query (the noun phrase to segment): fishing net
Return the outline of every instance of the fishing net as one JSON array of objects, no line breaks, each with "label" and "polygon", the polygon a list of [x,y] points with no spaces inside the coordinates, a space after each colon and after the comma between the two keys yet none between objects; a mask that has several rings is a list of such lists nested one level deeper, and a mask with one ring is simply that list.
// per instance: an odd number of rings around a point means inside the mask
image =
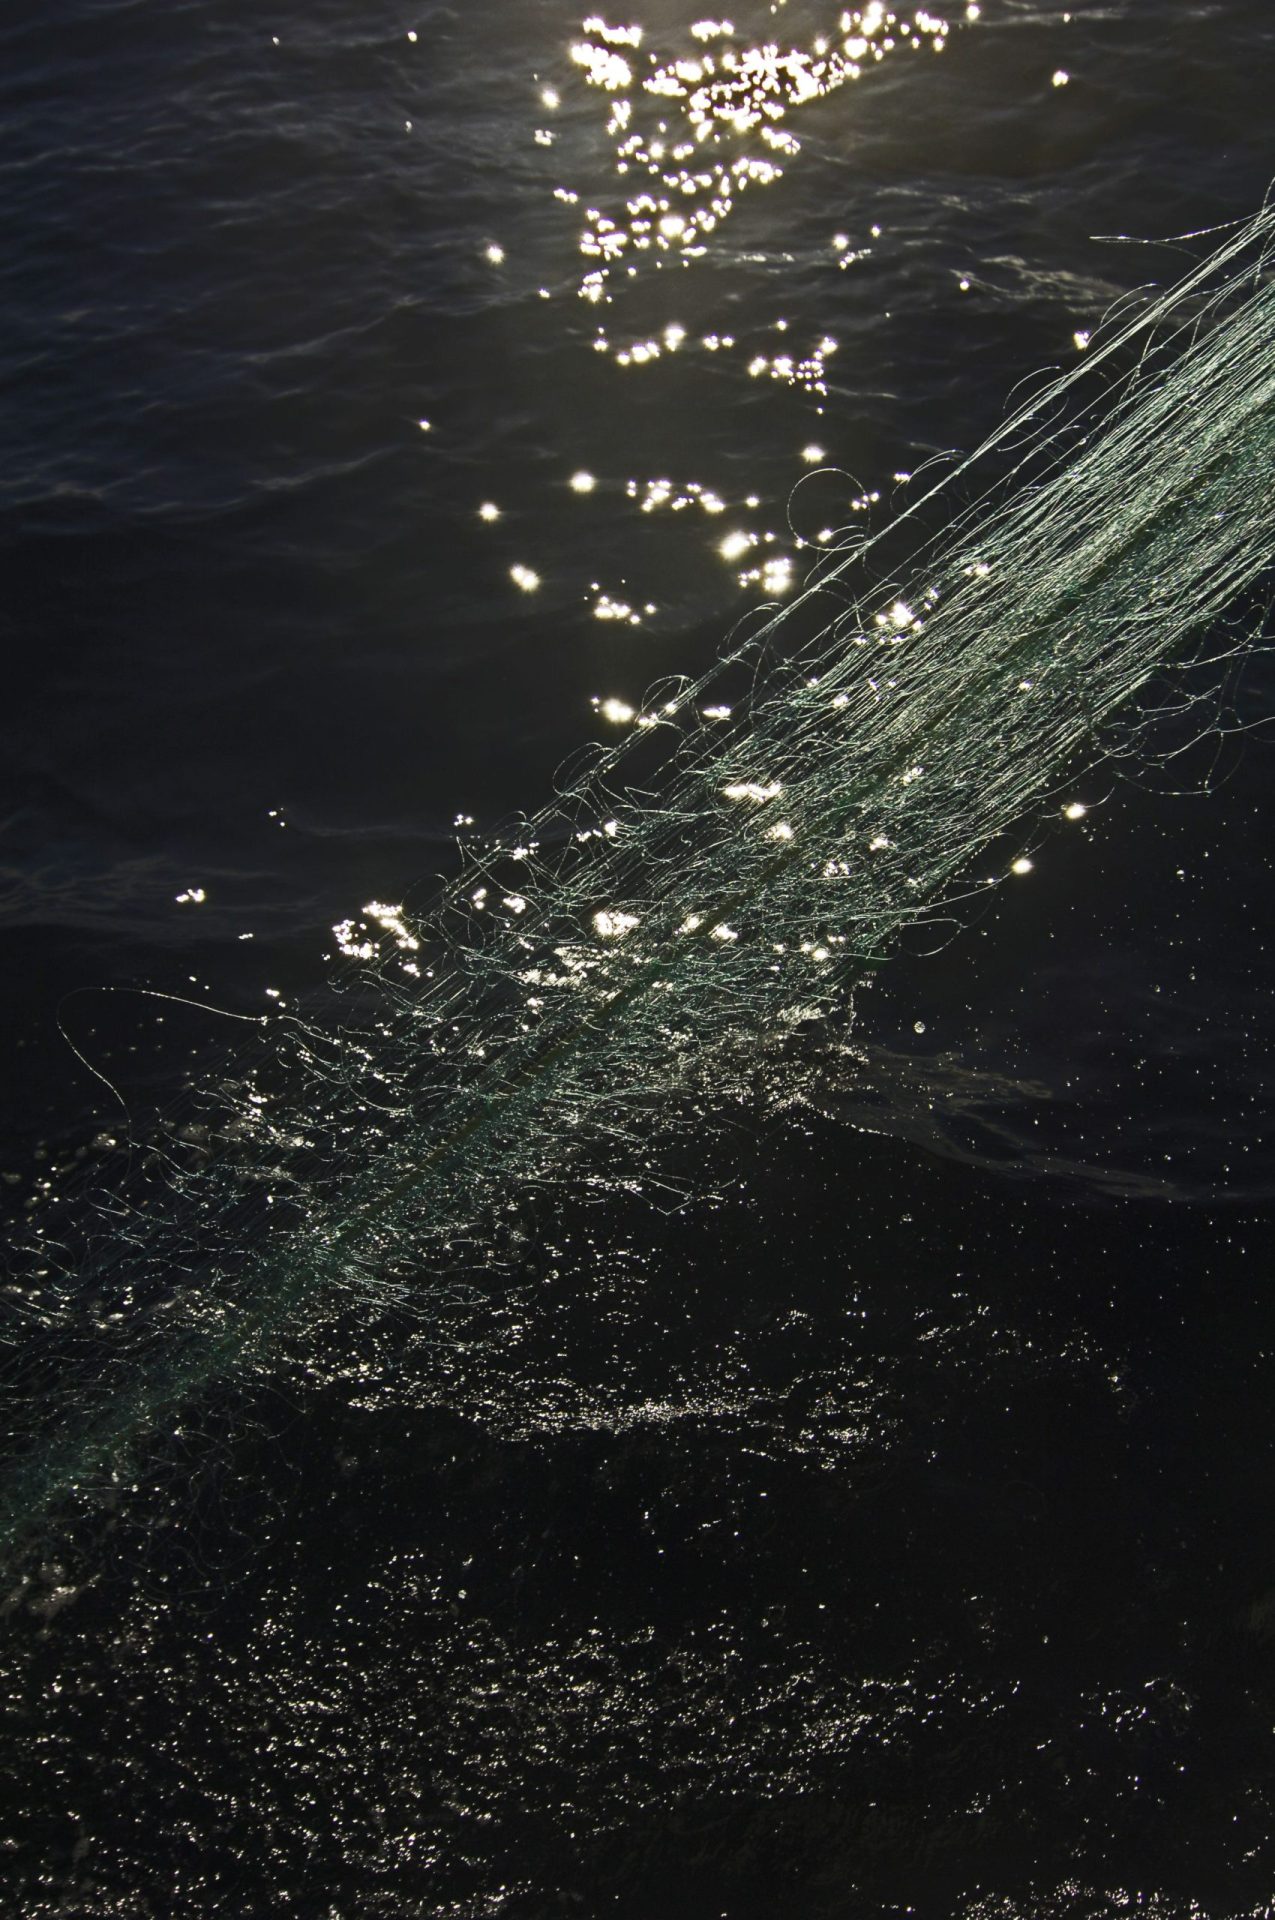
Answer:
[{"label": "fishing net", "polygon": [[375,902],[339,933],[352,964],[321,1003],[274,1017],[265,1044],[212,1079],[188,1110],[158,1128],[134,1178],[81,1197],[78,1221],[41,1228],[11,1322],[10,1464],[0,1505],[0,1529],[11,1553],[60,1506],[89,1507],[137,1476],[139,1455],[216,1381],[266,1367],[284,1344],[351,1299],[427,1319],[442,1295],[516,1269],[538,1197],[568,1190],[676,1201],[676,1141],[760,1100],[849,1017],[855,987],[911,930],[967,916],[975,898],[1025,868],[1043,811],[1137,693],[1257,587],[1275,549],[1270,503],[1275,451],[1275,291],[1268,273],[1275,214],[1267,208],[1165,293],[1142,296],[1115,312],[1078,367],[1019,404],[977,453],[954,465],[881,530],[830,542],[798,598],[757,621],[709,675],[656,688],[622,740],[565,772],[552,803],[468,861],[458,881],[424,909]]}]

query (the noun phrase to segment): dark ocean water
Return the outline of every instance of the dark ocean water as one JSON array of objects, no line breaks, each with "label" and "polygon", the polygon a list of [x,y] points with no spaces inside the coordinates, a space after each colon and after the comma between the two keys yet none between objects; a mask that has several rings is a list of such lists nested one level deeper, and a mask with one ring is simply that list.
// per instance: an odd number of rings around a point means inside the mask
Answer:
[{"label": "dark ocean water", "polygon": [[[563,1192],[499,1288],[390,1315],[356,1301],[262,1374],[224,1382],[95,1519],[58,1523],[4,1592],[3,1912],[19,1915],[622,1915],[631,1920],[1160,1914],[1223,1920],[1275,1912],[1275,1450],[1271,1438],[1270,716],[1275,670],[1255,653],[1192,749],[1170,728],[1084,780],[1085,823],[1044,838],[1033,871],[935,952],[900,951],[856,1003],[857,1071],[726,1147],[686,1145],[682,1212]],[[742,127],[718,155],[783,162],[783,177],[670,190],[670,220],[720,204],[697,252],[615,167],[635,130],[693,173],[679,97],[593,83],[573,44],[653,74],[729,46],[801,52],[843,37],[835,5],[742,6],[716,37],[673,0],[605,18],[612,40],[554,0],[439,5],[73,0],[0,21],[5,699],[0,707],[0,954],[7,1018],[0,1166],[19,1223],[51,1217],[84,1160],[125,1182],[117,1141],[240,1031],[198,1004],[242,1015],[316,990],[338,925],[378,902],[426,897],[462,841],[547,798],[558,763],[663,673],[701,671],[745,612],[801,576],[819,529],[945,450],[976,445],[1021,379],[1074,360],[1113,299],[1181,267],[1181,248],[1133,245],[1248,215],[1268,189],[1275,18],[1264,0],[986,0],[976,18],[939,0],[910,36],[877,26],[861,77],[785,107],[786,155]],[[11,1381],[40,1364],[15,1253]],[[582,253],[602,214],[626,245]]]}]

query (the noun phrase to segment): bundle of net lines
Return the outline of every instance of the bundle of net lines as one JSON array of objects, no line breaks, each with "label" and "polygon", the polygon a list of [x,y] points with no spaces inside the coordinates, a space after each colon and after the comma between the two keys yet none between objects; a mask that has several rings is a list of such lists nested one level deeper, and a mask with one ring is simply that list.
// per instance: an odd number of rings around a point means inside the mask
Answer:
[{"label": "bundle of net lines", "polygon": [[877,535],[826,553],[806,587],[701,680],[663,687],[619,744],[563,780],[554,801],[420,913],[385,909],[370,927],[367,957],[325,1005],[275,1020],[267,1045],[206,1091],[196,1164],[161,1142],[146,1196],[108,1190],[84,1201],[90,1224],[72,1253],[46,1239],[10,1333],[10,1457],[0,1515],[9,1550],[55,1509],[81,1506],[137,1470],[137,1450],[213,1381],[268,1364],[272,1350],[341,1298],[386,1296],[425,1316],[439,1287],[500,1265],[503,1225],[535,1194],[585,1182],[660,1185],[658,1139],[710,1122],[725,1097],[823,1021],[843,1019],[853,985],[913,926],[968,896],[978,851],[1035,816],[1114,715],[1168,663],[1215,644],[1219,619],[1257,587],[1275,555],[1275,287],[1268,272],[1275,217],[1269,205],[1166,291],[1144,293],[1113,314],[1080,363],[1014,410],[988,441]]}]

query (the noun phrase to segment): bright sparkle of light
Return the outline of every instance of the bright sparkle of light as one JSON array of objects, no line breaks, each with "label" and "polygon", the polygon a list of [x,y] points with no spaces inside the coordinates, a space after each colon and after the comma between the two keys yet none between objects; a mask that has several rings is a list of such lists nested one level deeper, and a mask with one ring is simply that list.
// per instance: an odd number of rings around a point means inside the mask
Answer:
[{"label": "bright sparkle of light", "polygon": [[516,564],[510,568],[510,577],[521,590],[528,593],[536,591],[542,583],[540,577],[533,569],[521,564]]},{"label": "bright sparkle of light", "polygon": [[[707,44],[735,38],[735,24],[708,18],[693,22],[689,31],[706,48],[697,58],[649,56],[649,71],[641,71],[633,55],[644,39],[640,25],[611,26],[601,14],[588,17],[569,53],[587,85],[608,94],[606,132],[613,140],[616,175],[647,174],[655,190],[633,194],[609,209],[595,204],[580,235],[580,251],[592,262],[579,293],[593,301],[613,274],[635,277],[642,253],[658,268],[675,252],[685,266],[706,256],[708,239],[732,216],[743,194],[776,183],[802,152],[802,142],[785,123],[790,116],[860,78],[866,60],[880,60],[897,47],[943,46],[948,23],[920,7],[908,19],[890,12],[881,0],[842,12],[839,36],[825,28],[803,46],[777,43],[709,48]],[[847,235],[838,235],[834,244],[844,266],[856,257]],[[771,0],[770,13],[780,13],[786,0]],[[679,198],[672,204],[657,189]]]},{"label": "bright sparkle of light", "polygon": [[816,444],[812,443],[803,448],[801,456],[804,461],[809,464],[818,464],[826,458],[825,450]]},{"label": "bright sparkle of light", "polygon": [[784,789],[781,783],[773,781],[766,783],[743,781],[729,784],[721,790],[727,799],[761,804],[781,795]]},{"label": "bright sparkle of light", "polygon": [[480,519],[488,523],[493,523],[501,518],[501,509],[494,503],[489,501],[481,504],[478,511]]},{"label": "bright sparkle of light", "polygon": [[571,490],[580,494],[587,494],[595,490],[597,483],[595,477],[587,471],[581,470],[573,474],[570,481]]},{"label": "bright sparkle of light", "polygon": [[1017,875],[1024,875],[1033,871],[1033,862],[1027,856],[1021,856],[1012,863],[1012,872]]},{"label": "bright sparkle of light", "polygon": [[639,924],[636,916],[617,910],[604,910],[595,914],[593,918],[594,929],[601,938],[616,939],[621,938]]},{"label": "bright sparkle of light", "polygon": [[491,243],[485,250],[485,257],[491,264],[498,265],[503,263],[506,258],[504,249],[497,243]]},{"label": "bright sparkle of light", "polygon": [[1079,820],[1086,815],[1087,810],[1084,804],[1079,802],[1072,802],[1064,808],[1064,817],[1071,821]]}]

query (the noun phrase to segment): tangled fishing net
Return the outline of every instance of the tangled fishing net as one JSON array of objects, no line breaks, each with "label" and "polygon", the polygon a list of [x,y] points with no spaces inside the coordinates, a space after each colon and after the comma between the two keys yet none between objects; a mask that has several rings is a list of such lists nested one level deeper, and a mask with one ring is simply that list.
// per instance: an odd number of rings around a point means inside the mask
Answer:
[{"label": "tangled fishing net", "polygon": [[353,1292],[427,1315],[438,1292],[517,1264],[520,1223],[538,1194],[576,1187],[662,1194],[670,1176],[666,1142],[712,1122],[848,1009],[853,988],[911,928],[955,912],[985,885],[973,858],[1012,830],[1026,831],[1079,756],[1097,752],[1103,723],[1255,586],[1275,556],[1275,288],[1268,269],[1275,214],[1267,208],[1165,294],[1116,312],[1079,367],[1019,406],[988,441],[882,531],[825,555],[799,599],[765,620],[706,678],[659,689],[622,743],[565,778],[554,802],[481,858],[426,913],[376,907],[346,941],[361,957],[325,1005],[273,1021],[269,1046],[206,1089],[197,1113],[156,1140],[142,1187],[93,1195],[72,1241],[45,1234],[12,1327],[11,1462],[0,1499],[0,1528],[11,1551],[62,1502],[88,1503],[137,1472],[136,1453],[211,1381],[266,1362],[275,1346]]}]

